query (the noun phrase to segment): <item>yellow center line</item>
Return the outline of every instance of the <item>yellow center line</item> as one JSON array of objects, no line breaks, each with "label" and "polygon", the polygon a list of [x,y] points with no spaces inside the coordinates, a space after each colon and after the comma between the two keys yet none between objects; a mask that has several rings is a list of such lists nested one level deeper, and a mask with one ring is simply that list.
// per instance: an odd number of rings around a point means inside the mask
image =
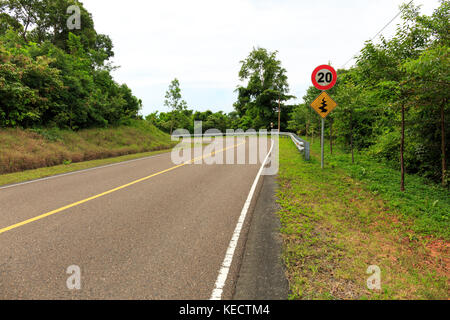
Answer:
[{"label": "yellow center line", "polygon": [[102,193],[96,195],[74,203],[68,205],[60,208],[43,214],[27,220],[23,221],[7,227],[0,229],[0,234],[1,234],[28,224],[45,218],[61,212],[74,207],[99,198],[144,181],[156,176],[163,174],[184,166],[199,159],[203,159],[211,156],[217,153],[225,151],[229,149],[234,148],[245,143],[245,141],[243,142],[223,149],[218,151],[215,151],[207,155],[195,158],[191,160],[181,164],[137,180]]}]

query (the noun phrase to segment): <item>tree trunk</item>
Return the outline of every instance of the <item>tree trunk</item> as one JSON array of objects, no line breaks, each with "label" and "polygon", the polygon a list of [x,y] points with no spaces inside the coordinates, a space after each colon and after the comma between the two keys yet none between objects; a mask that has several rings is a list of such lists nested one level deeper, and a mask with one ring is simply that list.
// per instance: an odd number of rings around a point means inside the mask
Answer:
[{"label": "tree trunk", "polygon": [[305,136],[308,137],[309,129],[309,121],[307,121],[306,124],[306,132]]},{"label": "tree trunk", "polygon": [[444,100],[441,105],[441,146],[442,166],[442,185],[445,186],[447,185],[447,180],[446,178],[447,174],[446,153],[445,129],[445,120],[444,109],[446,102],[446,100]]},{"label": "tree trunk", "polygon": [[72,120],[73,114],[73,105],[71,104],[70,108],[70,112],[69,125],[71,130],[73,130]]},{"label": "tree trunk", "polygon": [[23,33],[22,35],[25,42],[29,42],[27,40],[26,34],[30,23],[30,19],[28,16],[27,21],[24,27]]},{"label": "tree trunk", "polygon": [[354,156],[353,139],[353,114],[354,113],[350,112],[350,140],[351,150],[352,160],[352,164],[354,164]]},{"label": "tree trunk", "polygon": [[404,157],[404,153],[405,133],[405,106],[403,101],[402,103],[402,107],[401,114],[402,112],[401,119],[402,117],[401,124],[401,145],[400,152],[401,172],[401,191],[404,192],[405,190],[405,174]]},{"label": "tree trunk", "polygon": [[278,117],[278,131],[280,134],[281,130],[281,100],[279,99]]},{"label": "tree trunk", "polygon": [[330,118],[330,153],[332,156],[333,152],[333,130],[332,132],[333,126],[333,120],[334,119]]}]

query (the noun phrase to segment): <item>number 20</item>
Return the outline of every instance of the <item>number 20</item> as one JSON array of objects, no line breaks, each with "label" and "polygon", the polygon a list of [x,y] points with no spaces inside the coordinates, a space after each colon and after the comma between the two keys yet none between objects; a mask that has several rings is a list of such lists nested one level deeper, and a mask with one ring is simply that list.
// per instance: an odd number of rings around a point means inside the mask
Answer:
[{"label": "number 20", "polygon": [[325,74],[322,72],[321,72],[318,74],[319,78],[318,82],[320,83],[324,83],[326,81],[327,83],[331,83],[332,81],[332,75],[331,73],[327,73]]}]

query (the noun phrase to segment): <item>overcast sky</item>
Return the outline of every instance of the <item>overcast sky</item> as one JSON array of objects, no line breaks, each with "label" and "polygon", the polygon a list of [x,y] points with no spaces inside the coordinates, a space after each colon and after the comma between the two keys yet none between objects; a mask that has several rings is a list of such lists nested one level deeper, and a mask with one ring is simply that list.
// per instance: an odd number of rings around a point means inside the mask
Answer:
[{"label": "overcast sky", "polygon": [[[108,35],[112,38],[115,48],[114,64],[121,67],[113,73],[117,82],[127,84],[143,102],[142,114],[146,115],[157,110],[167,111],[163,104],[165,91],[175,77],[180,80],[183,97],[191,109],[232,112],[236,97],[235,88],[239,83],[238,74],[241,60],[245,59],[253,47],[263,47],[271,51],[279,50],[278,57],[287,71],[291,92],[301,100],[310,84],[311,73],[316,66],[330,62],[336,68],[340,68],[363,47],[365,41],[371,38],[398,13],[400,4],[407,0],[183,0],[177,1],[163,0],[82,0],[86,8],[92,13],[97,31]],[[415,4],[422,4],[422,13],[429,14],[439,5],[438,0],[414,0]],[[382,33],[386,36],[392,35],[400,17]],[[353,60],[347,66],[352,66]]]}]

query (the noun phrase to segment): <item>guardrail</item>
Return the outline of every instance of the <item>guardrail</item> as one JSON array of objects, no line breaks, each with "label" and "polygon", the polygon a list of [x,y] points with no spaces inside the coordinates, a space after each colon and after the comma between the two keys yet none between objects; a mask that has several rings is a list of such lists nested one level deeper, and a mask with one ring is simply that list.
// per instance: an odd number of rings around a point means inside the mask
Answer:
[{"label": "guardrail", "polygon": [[[286,136],[290,137],[296,146],[299,151],[304,154],[305,160],[310,161],[310,143],[302,139],[297,135],[293,133],[287,132],[277,132],[267,132],[267,135],[273,135]],[[202,137],[233,136],[237,136],[242,135],[246,136],[251,135],[259,135],[258,131],[253,133],[251,132],[246,132],[222,133],[218,132],[216,133],[194,134],[193,135],[187,134],[174,134],[171,136],[176,138],[185,137]]]},{"label": "guardrail", "polygon": [[281,133],[279,134],[289,135],[294,143],[297,147],[299,151],[304,153],[305,159],[305,160],[309,161],[310,159],[310,143],[302,139],[295,134],[293,133]]}]

